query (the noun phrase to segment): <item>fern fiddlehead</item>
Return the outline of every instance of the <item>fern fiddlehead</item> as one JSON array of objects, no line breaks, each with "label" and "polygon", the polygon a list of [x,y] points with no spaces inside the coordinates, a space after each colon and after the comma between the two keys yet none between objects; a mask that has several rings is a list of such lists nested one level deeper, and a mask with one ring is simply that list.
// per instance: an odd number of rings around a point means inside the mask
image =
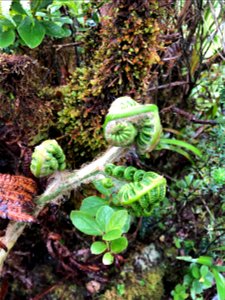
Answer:
[{"label": "fern fiddlehead", "polygon": [[157,106],[153,104],[142,105],[138,103],[129,97],[125,96],[116,99],[112,104],[106,117],[104,125],[104,132],[106,140],[112,145],[115,146],[126,147],[131,145],[135,145],[139,154],[143,154],[154,149],[159,141],[162,130]]},{"label": "fern fiddlehead", "polygon": [[58,141],[52,140],[47,140],[43,142],[38,146],[34,148],[36,149],[32,155],[31,167],[30,165],[30,167],[31,171],[35,177],[42,177],[50,175],[54,173],[55,171],[60,170],[64,170],[66,166],[65,160],[65,156],[62,149],[61,148],[57,142]]},{"label": "fern fiddlehead", "polygon": [[130,211],[130,213],[136,216],[149,216],[151,213],[154,206],[164,199],[166,191],[166,181],[164,177],[157,174],[153,172],[146,172],[142,170],[139,170],[134,167],[116,166],[112,164],[108,164],[105,168],[105,173],[110,176],[118,179],[122,179],[128,182],[123,185],[119,190],[117,195],[114,200],[115,205],[121,205],[128,208]]}]

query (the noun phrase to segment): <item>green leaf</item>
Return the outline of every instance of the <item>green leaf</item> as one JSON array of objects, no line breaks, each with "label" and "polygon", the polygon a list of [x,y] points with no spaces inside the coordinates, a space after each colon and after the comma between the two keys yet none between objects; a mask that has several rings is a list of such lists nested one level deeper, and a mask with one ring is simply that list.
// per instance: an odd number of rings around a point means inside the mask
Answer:
[{"label": "green leaf", "polygon": [[94,180],[93,183],[94,185],[97,190],[98,191],[102,194],[108,197],[110,196],[112,192],[111,189],[107,188],[103,185],[102,180]]},{"label": "green leaf", "polygon": [[225,272],[225,266],[217,266],[219,265],[212,267],[214,268],[218,271],[221,272]]},{"label": "green leaf", "polygon": [[123,233],[127,233],[129,231],[131,223],[131,219],[132,219],[130,215],[128,213],[128,217],[126,222],[124,226],[123,227],[122,231]]},{"label": "green leaf", "polygon": [[200,280],[195,279],[197,280],[194,280],[192,284],[192,288],[193,288],[196,294],[200,294],[203,290],[203,286],[201,282],[198,281]]},{"label": "green leaf", "polygon": [[98,209],[97,213],[96,214],[96,221],[105,233],[107,231],[106,229],[110,219],[114,212],[114,210],[110,207],[107,205],[105,205]]},{"label": "green leaf", "polygon": [[202,277],[207,277],[205,276],[209,273],[209,269],[206,265],[202,265],[200,269],[200,272]]},{"label": "green leaf", "polygon": [[184,141],[179,140],[175,139],[170,139],[162,138],[161,140],[160,138],[160,143],[167,145],[173,145],[181,147],[192,152],[197,156],[202,157],[202,154],[200,150],[194,146]]},{"label": "green leaf", "polygon": [[200,257],[196,259],[196,262],[203,265],[209,266],[209,267],[213,265],[213,258],[208,256],[200,256]]},{"label": "green leaf", "polygon": [[2,30],[2,27],[0,27],[0,48],[5,48],[12,44],[13,44],[13,43],[15,39],[15,31],[13,29],[9,29],[5,31]]},{"label": "green leaf", "polygon": [[23,8],[20,2],[20,0],[14,0],[12,4],[11,11],[15,13],[15,12],[19,14],[20,15],[26,15],[26,12]]},{"label": "green leaf", "polygon": [[94,216],[95,216],[99,208],[106,205],[107,204],[105,200],[97,196],[92,196],[85,198],[82,202],[82,204],[80,208],[80,211],[83,211],[88,213],[89,215]]},{"label": "green leaf", "polygon": [[127,221],[128,217],[128,213],[127,210],[121,210],[113,213],[108,223],[106,228],[106,232],[116,229],[120,229],[122,230]]},{"label": "green leaf", "polygon": [[107,249],[107,245],[103,242],[98,241],[93,243],[92,244],[90,249],[92,254],[96,254],[97,255],[102,253]]},{"label": "green leaf", "polygon": [[190,256],[179,256],[175,258],[178,258],[176,259],[182,260],[188,262],[196,262],[196,259],[194,259]]},{"label": "green leaf", "polygon": [[45,35],[45,29],[41,23],[39,21],[28,16],[20,23],[20,24],[18,28],[18,32],[23,41],[27,44],[26,45],[30,47],[30,48],[34,48],[41,44],[42,41]]},{"label": "green leaf", "polygon": [[209,267],[213,265],[213,261],[212,257],[206,256],[200,256],[199,258],[195,259],[190,256],[179,256],[181,257],[176,257],[177,259],[189,262],[197,263],[196,262],[200,264],[209,266]]},{"label": "green leaf", "polygon": [[[45,8],[53,2],[53,0],[44,0],[40,1],[40,2],[36,8],[36,10],[42,10],[40,9]],[[32,9],[35,8],[35,7],[37,4],[36,2],[38,1],[31,1],[31,5]]]},{"label": "green leaf", "polygon": [[209,273],[203,278],[202,277],[203,281],[203,284],[205,289],[211,288],[213,284],[214,280],[214,277],[212,273],[211,272],[207,272]]},{"label": "green leaf", "polygon": [[1,18],[0,21],[0,27],[2,27],[2,31],[5,31],[6,30],[15,28],[15,26],[10,20],[5,18]]},{"label": "green leaf", "polygon": [[114,262],[114,258],[112,254],[108,252],[106,253],[105,253],[102,259],[103,264],[106,265],[110,265]]},{"label": "green leaf", "polygon": [[216,283],[217,291],[219,298],[219,300],[225,300],[225,278],[214,268],[212,268],[212,270]]},{"label": "green leaf", "polygon": [[193,280],[191,275],[187,274],[184,276],[183,283],[183,285],[187,287],[191,285],[192,280]]},{"label": "green leaf", "polygon": [[184,177],[184,178],[188,186],[191,184],[194,178],[194,176],[195,175],[191,174]]},{"label": "green leaf", "polygon": [[179,154],[184,156],[185,157],[193,164],[194,164],[194,162],[190,155],[188,154],[190,153],[188,153],[182,149],[174,146],[173,145],[169,145],[161,143],[161,140],[159,144],[158,144],[156,149],[154,150],[164,150],[162,149],[173,151],[179,153]]},{"label": "green leaf", "polygon": [[99,236],[103,234],[102,230],[101,229],[93,217],[86,213],[81,211],[72,211],[70,215],[71,220],[73,224],[77,229],[86,234],[90,235]]},{"label": "green leaf", "polygon": [[194,263],[191,267],[191,272],[193,276],[195,279],[199,279],[200,277],[200,272],[199,267],[195,264]]},{"label": "green leaf", "polygon": [[125,250],[126,249],[128,245],[128,241],[126,237],[122,237],[112,241],[110,245],[111,247],[111,251],[116,254],[121,252]]},{"label": "green leaf", "polygon": [[122,233],[122,230],[118,229],[113,229],[115,230],[110,231],[103,235],[103,240],[110,241],[115,240],[121,237]]},{"label": "green leaf", "polygon": [[70,29],[69,31],[63,30],[65,29],[55,23],[50,21],[42,21],[42,23],[41,23],[44,27],[46,31],[46,35],[53,36],[51,37],[61,38],[69,36],[71,33]]},{"label": "green leaf", "polygon": [[57,25],[61,25],[61,26],[65,24],[69,24],[71,25],[73,24],[73,20],[71,18],[67,17],[64,17],[60,16],[58,17],[54,17],[53,20],[55,22],[59,24]]}]

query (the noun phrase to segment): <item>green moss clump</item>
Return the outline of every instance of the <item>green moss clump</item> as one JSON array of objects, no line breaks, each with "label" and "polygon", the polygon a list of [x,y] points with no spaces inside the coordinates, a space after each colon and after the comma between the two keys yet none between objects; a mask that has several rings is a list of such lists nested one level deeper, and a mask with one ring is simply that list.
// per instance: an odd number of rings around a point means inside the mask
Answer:
[{"label": "green moss clump", "polygon": [[67,156],[70,161],[73,156],[75,161],[81,161],[80,157],[83,156],[85,161],[90,160],[100,151],[105,147],[101,126],[108,108],[114,99],[119,96],[128,95],[142,102],[149,101],[148,88],[152,75],[153,66],[159,62],[159,57],[157,53],[159,49],[158,35],[160,31],[158,6],[154,0],[144,0],[132,1],[118,0],[110,2],[106,13],[106,17],[102,19],[101,27],[97,29],[100,38],[98,39],[95,31],[94,39],[98,44],[94,46],[90,41],[93,38],[89,32],[86,38],[86,55],[89,58],[85,60],[85,64],[74,72],[71,82],[64,91],[64,105],[62,109],[59,113],[58,126],[64,138],[65,145],[64,149],[68,149]]},{"label": "green moss clump", "polygon": [[[164,293],[164,289],[162,281],[163,273],[162,268],[156,267],[146,272],[142,275],[134,272],[126,273],[124,280],[119,283],[121,283],[111,289],[106,291],[104,295],[99,298],[102,300],[161,300]],[[120,286],[123,286],[122,292],[121,290]]]}]

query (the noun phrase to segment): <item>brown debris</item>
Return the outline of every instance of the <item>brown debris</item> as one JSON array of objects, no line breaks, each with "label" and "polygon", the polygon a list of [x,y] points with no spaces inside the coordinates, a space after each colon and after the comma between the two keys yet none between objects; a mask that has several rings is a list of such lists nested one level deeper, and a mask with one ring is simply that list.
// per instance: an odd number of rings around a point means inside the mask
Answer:
[{"label": "brown debris", "polygon": [[37,188],[36,184],[32,179],[22,176],[18,176],[6,174],[0,174],[0,217],[5,218],[16,221],[25,222],[34,222],[35,218],[29,214],[32,210],[34,206],[32,199],[37,193]]}]

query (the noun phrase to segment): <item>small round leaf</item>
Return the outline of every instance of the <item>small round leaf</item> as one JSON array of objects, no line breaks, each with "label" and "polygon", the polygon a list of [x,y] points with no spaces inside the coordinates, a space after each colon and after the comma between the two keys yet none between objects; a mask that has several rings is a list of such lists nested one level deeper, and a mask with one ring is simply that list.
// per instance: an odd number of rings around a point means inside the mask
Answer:
[{"label": "small round leaf", "polygon": [[106,265],[110,265],[114,262],[114,258],[112,254],[108,252],[106,253],[105,253],[102,259],[103,264]]},{"label": "small round leaf", "polygon": [[102,253],[107,249],[107,245],[103,242],[98,241],[96,242],[95,242],[92,244],[90,249],[92,254],[93,254],[97,255]]},{"label": "small round leaf", "polygon": [[122,230],[118,229],[113,229],[115,230],[112,230],[103,235],[103,240],[110,241],[115,240],[121,237],[122,233]]},{"label": "small round leaf", "polygon": [[111,251],[116,254],[121,252],[126,249],[128,245],[128,241],[126,237],[121,237],[121,238],[114,240],[111,242]]}]

